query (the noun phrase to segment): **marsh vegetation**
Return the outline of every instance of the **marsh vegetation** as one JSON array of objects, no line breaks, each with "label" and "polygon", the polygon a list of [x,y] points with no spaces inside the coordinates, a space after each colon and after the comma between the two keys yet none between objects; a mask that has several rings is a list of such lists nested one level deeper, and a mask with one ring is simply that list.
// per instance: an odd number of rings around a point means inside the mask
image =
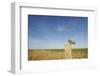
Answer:
[{"label": "marsh vegetation", "polygon": [[[52,60],[61,59],[65,59],[64,55],[65,57],[64,53],[64,49],[29,49],[28,52],[28,60],[31,60],[29,61],[34,60]],[[88,49],[86,48],[78,48],[76,49],[72,49],[72,59],[79,59],[88,58]]]}]

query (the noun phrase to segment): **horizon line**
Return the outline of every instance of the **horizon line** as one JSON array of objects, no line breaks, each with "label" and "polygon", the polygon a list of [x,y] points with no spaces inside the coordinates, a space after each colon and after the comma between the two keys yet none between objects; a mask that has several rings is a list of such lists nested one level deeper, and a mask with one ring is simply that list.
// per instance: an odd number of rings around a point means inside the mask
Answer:
[{"label": "horizon line", "polygon": [[[71,48],[74,49],[88,49],[88,47],[86,48],[87,47],[83,48]],[[27,49],[30,50],[47,50],[45,49]],[[65,49],[63,48],[50,48],[53,49]],[[48,49],[50,49],[49,47]]]}]

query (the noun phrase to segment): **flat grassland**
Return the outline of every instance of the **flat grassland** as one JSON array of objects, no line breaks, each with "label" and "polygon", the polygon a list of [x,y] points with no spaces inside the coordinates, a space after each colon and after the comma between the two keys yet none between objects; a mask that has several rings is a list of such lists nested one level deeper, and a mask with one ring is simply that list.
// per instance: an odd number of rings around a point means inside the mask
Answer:
[{"label": "flat grassland", "polygon": [[[28,52],[28,59],[29,61],[34,60],[52,60],[61,59],[65,59],[64,56],[64,49],[29,49]],[[72,59],[79,59],[88,58],[88,49],[86,48],[79,48],[77,49],[72,49]]]}]

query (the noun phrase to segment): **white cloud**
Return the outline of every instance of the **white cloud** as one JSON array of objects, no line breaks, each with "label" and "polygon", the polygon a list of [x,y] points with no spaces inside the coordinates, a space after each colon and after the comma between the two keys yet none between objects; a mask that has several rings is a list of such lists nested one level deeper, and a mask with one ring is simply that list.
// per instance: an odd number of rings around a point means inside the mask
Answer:
[{"label": "white cloud", "polygon": [[62,32],[66,29],[64,27],[58,26],[57,29],[58,32]]}]

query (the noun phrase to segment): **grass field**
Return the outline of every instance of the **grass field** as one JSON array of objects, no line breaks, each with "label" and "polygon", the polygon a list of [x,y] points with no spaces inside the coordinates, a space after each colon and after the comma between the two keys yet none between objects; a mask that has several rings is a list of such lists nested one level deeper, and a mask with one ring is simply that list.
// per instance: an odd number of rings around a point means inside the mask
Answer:
[{"label": "grass field", "polygon": [[[60,59],[64,59],[64,49],[37,49],[39,50],[35,49],[36,50],[32,49],[29,49],[28,52],[28,60],[53,60]],[[73,49],[72,52],[72,59],[79,59],[88,58],[88,49],[86,48],[79,49],[81,48],[77,49]]]}]

